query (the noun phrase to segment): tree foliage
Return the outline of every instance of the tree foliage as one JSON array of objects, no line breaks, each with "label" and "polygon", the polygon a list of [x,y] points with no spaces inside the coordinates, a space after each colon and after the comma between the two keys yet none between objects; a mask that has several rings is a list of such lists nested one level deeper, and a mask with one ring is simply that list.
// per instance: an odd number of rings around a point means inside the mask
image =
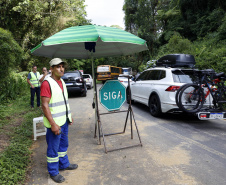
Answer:
[{"label": "tree foliage", "polygon": [[136,34],[147,41],[150,52],[150,60],[157,59],[164,55],[172,53],[183,53],[192,54],[195,56],[198,68],[202,69],[207,68],[212,68],[218,71],[222,71],[226,72],[226,64],[225,60],[226,56],[225,52],[226,48],[225,41],[226,43],[226,1],[222,0],[143,0],[125,0],[123,9],[125,13],[125,22],[126,30]]},{"label": "tree foliage", "polygon": [[11,33],[8,31],[1,28],[0,29],[0,54],[1,58],[0,63],[1,68],[0,69],[0,82],[1,82],[6,78],[8,77],[10,70],[11,69],[17,69],[23,56],[23,51],[21,47],[19,45],[14,39]]},{"label": "tree foliage", "polygon": [[183,28],[187,30],[187,33],[181,34],[182,35],[188,38],[188,39],[195,40],[200,37],[203,37],[210,32],[212,32],[217,31],[225,14],[226,6],[226,2],[223,0],[198,0],[200,1],[192,0],[180,0],[179,6],[182,18],[184,23],[182,24],[186,27]]},{"label": "tree foliage", "polygon": [[85,19],[84,0],[30,0],[14,0],[10,1],[6,0],[0,0],[1,7],[0,11],[1,19],[1,23],[0,27],[10,30],[13,34],[15,38],[20,44],[21,46],[29,48],[35,46],[36,42],[39,42],[52,34],[57,32],[65,28],[65,24],[70,21],[74,21],[75,26],[81,24]]},{"label": "tree foliage", "polygon": [[73,26],[90,23],[85,17],[86,15],[85,9],[84,0],[25,0],[0,0],[0,27],[8,30],[12,32],[13,36],[26,53],[24,60],[21,65],[24,70],[31,63],[40,63],[39,58],[32,57],[30,54],[30,50],[42,41],[65,28],[71,26]]},{"label": "tree foliage", "polygon": [[123,9],[125,13],[125,25],[126,31],[128,31],[148,41],[147,44],[151,54],[154,54],[154,50],[156,47],[156,37],[158,29],[158,26],[156,20],[158,6],[158,0],[125,0],[124,4]]},{"label": "tree foliage", "polygon": [[[63,29],[72,26],[87,24],[91,21],[86,19],[86,15],[84,1],[86,0],[0,0],[0,50],[1,58],[0,62],[1,66],[0,77],[0,81],[1,85],[0,90],[0,100],[9,98],[10,99],[14,98],[22,89],[18,87],[24,87],[24,77],[12,71],[19,70],[31,70],[31,65],[36,64],[40,72],[43,66],[49,67],[49,59],[42,57],[31,56],[30,50],[37,45],[50,36]],[[26,78],[25,83],[26,85]]]},{"label": "tree foliage", "polygon": [[17,95],[22,93],[25,88],[26,90],[26,80],[24,75],[18,72],[19,65],[24,55],[22,48],[19,45],[14,39],[12,35],[9,31],[0,28],[0,54],[1,58],[0,63],[1,68],[0,69],[0,103],[1,103],[6,100],[16,98]]}]

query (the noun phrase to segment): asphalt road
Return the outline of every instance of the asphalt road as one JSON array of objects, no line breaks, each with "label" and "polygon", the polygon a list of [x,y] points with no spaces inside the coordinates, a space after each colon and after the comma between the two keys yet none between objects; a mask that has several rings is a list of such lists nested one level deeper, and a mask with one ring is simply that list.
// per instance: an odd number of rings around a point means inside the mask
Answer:
[{"label": "asphalt road", "polygon": [[[69,137],[69,144],[68,155],[71,163],[77,163],[80,167],[74,171],[63,171],[61,174],[65,176],[66,180],[63,184],[84,185],[97,185],[101,184],[118,185],[153,185],[177,185],[181,184],[192,185],[226,185],[226,121],[219,120],[211,121],[201,121],[192,116],[184,114],[167,114],[160,118],[155,118],[150,115],[147,107],[141,104],[137,103],[132,106],[142,142],[143,146],[134,147],[117,151],[105,153],[104,150],[103,139],[101,145],[97,145],[97,140],[94,136],[94,111],[92,107],[93,90],[88,90],[87,97],[71,96],[69,101],[72,111],[73,118],[75,122],[70,128]],[[33,145],[33,151],[32,164],[27,184],[56,184],[47,176],[46,163],[46,146],[45,137],[41,135]],[[139,144],[139,140],[134,125],[133,128],[133,140],[130,136],[130,127],[128,123],[125,135],[123,134],[105,137],[106,146],[108,150]],[[126,113],[119,113],[115,114],[101,115],[101,121],[104,134],[118,132],[122,131],[125,123]],[[100,113],[107,112],[100,104]],[[126,102],[121,109],[127,110],[128,106]]]}]

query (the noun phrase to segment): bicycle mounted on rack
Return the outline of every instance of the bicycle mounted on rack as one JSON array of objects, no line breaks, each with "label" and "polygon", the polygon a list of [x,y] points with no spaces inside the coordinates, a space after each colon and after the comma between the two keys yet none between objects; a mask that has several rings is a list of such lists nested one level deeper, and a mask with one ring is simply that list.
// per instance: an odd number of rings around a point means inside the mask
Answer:
[{"label": "bicycle mounted on rack", "polygon": [[185,54],[169,54],[162,57],[156,61],[156,66],[168,67],[181,69],[184,68],[189,70],[180,70],[180,73],[187,75],[191,78],[191,82],[185,84],[180,87],[176,92],[175,101],[180,111],[183,111],[189,113],[197,114],[200,119],[226,119],[226,91],[225,82],[226,78],[223,72],[221,73],[216,73],[213,69],[201,70],[195,69],[195,59],[193,55]]},{"label": "bicycle mounted on rack", "polygon": [[[185,112],[192,113],[197,113],[200,119],[210,119],[214,119],[218,118],[221,119],[226,118],[226,113],[224,113],[226,102],[226,88],[225,83],[226,77],[223,72],[217,73],[212,69],[205,70],[193,70],[194,76],[198,78],[193,80],[194,82],[190,84],[186,84],[180,87],[176,94],[176,102],[179,108]],[[205,102],[205,106],[204,105]]]}]

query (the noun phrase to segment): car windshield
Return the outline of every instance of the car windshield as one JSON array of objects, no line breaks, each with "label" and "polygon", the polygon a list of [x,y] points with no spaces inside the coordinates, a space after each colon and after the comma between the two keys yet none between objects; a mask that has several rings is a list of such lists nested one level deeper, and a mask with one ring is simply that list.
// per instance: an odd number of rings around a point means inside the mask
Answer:
[{"label": "car windshield", "polygon": [[129,72],[129,69],[127,69],[123,68],[123,72]]},{"label": "car windshield", "polygon": [[90,76],[88,75],[83,75],[83,78],[90,78]]},{"label": "car windshield", "polygon": [[79,72],[68,72],[70,73],[65,73],[63,77],[80,77],[80,76]]},{"label": "car windshield", "polygon": [[110,71],[109,66],[100,66],[97,68],[97,72],[106,72]]},{"label": "car windshield", "polygon": [[192,83],[194,80],[194,75],[191,71],[181,70],[174,70],[176,71],[172,71],[174,82],[183,83]]}]

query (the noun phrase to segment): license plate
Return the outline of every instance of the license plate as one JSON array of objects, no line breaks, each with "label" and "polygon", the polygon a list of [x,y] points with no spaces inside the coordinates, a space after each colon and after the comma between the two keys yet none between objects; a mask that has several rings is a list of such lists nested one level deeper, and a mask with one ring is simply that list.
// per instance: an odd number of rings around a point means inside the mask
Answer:
[{"label": "license plate", "polygon": [[66,86],[70,86],[74,84],[72,83],[66,83]]},{"label": "license plate", "polygon": [[210,119],[222,119],[223,117],[223,113],[210,113]]},{"label": "license plate", "polygon": [[209,112],[199,112],[198,114],[198,118],[201,120],[209,120],[207,119],[211,120],[212,118],[212,120],[217,119],[226,119],[225,115],[226,113],[224,112],[216,112],[218,113],[214,112],[216,113],[212,112],[213,113]]}]

